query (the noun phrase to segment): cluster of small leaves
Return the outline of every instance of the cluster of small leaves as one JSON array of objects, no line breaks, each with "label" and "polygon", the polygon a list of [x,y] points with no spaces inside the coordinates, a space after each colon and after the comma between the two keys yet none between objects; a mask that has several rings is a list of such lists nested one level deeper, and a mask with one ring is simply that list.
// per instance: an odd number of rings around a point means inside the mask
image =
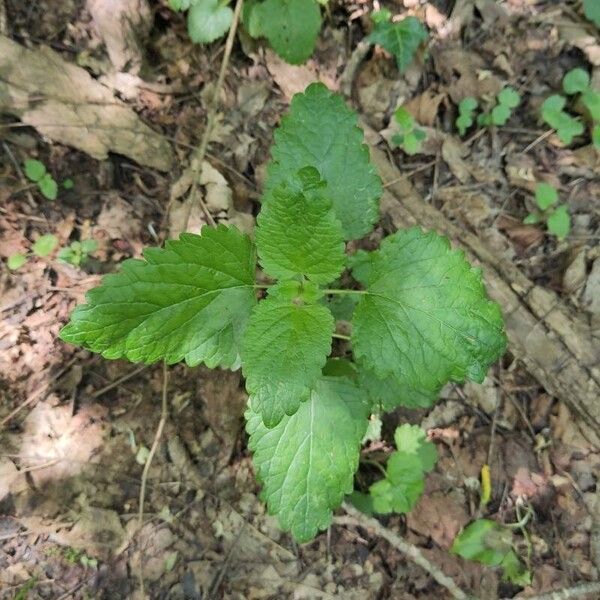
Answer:
[{"label": "cluster of small leaves", "polygon": [[553,186],[545,182],[537,183],[535,194],[535,198],[538,211],[531,213],[524,219],[524,224],[536,224],[541,222],[545,222],[549,232],[556,236],[560,240],[564,239],[569,233],[571,223],[567,204],[559,204],[559,199],[557,191]]},{"label": "cluster of small leaves", "polygon": [[513,533],[510,528],[488,519],[479,519],[466,527],[455,539],[451,548],[451,552],[466,559],[475,561],[488,566],[500,566],[503,570],[503,579],[522,586],[531,584],[531,573],[521,562],[513,547]]},{"label": "cluster of small leaves", "polygon": [[[58,245],[58,238],[52,234],[45,234],[38,238],[32,245],[30,254],[25,254],[19,253],[9,256],[7,260],[7,265],[9,269],[16,270],[26,264],[31,255],[43,258],[49,257]],[[68,246],[60,250],[57,256],[58,260],[77,266],[81,266],[87,259],[89,255],[96,251],[98,243],[94,240],[75,241]]]},{"label": "cluster of small leaves", "polygon": [[427,137],[424,131],[416,127],[415,119],[407,109],[401,106],[394,112],[394,118],[399,128],[400,133],[393,136],[392,143],[402,148],[407,154],[412,155],[419,153],[423,142]]},{"label": "cluster of small leaves", "polygon": [[24,163],[24,170],[25,174],[29,180],[37,184],[38,188],[44,197],[50,200],[54,200],[57,198],[58,190],[58,184],[52,176],[47,170],[45,166],[41,161],[34,159],[27,159]]},{"label": "cluster of small leaves", "polygon": [[[242,22],[248,34],[254,38],[266,38],[274,50],[286,61],[293,64],[298,64],[307,60],[312,54],[321,25],[321,12],[317,0],[248,0],[243,7]],[[231,26],[233,12],[229,5],[229,0],[169,0],[171,8],[178,11],[188,11],[187,18],[188,32],[191,40],[196,43],[210,43],[225,35]]]},{"label": "cluster of small leaves", "polygon": [[596,27],[600,28],[600,2],[597,0],[583,0],[583,5],[585,17],[597,26]]},{"label": "cluster of small leaves", "polygon": [[591,88],[589,74],[583,68],[575,68],[567,73],[563,80],[563,89],[567,95],[574,96],[580,93],[580,98],[582,103],[587,110],[590,119],[592,123],[591,139],[595,147],[600,148],[600,93]]},{"label": "cluster of small leaves", "polygon": [[[87,304],[77,307],[60,337],[111,358],[127,358],[135,362],[204,363],[209,367],[242,368],[250,400],[246,416],[249,445],[268,509],[298,541],[307,541],[331,523],[332,512],[352,490],[362,440],[374,407],[429,406],[435,401],[441,387],[449,381],[482,380],[490,364],[503,354],[506,342],[499,306],[487,299],[480,275],[444,237],[415,228],[398,232],[385,239],[378,250],[361,254],[352,267],[355,279],[364,289],[339,290],[327,288],[346,270],[345,242],[369,234],[378,218],[378,205],[382,190],[354,114],[339,97],[318,83],[293,98],[290,110],[277,131],[254,242],[233,227],[203,228],[200,236],[186,233],[164,247],[145,249],[144,260],[125,260],[119,273],[106,276],[101,285],[88,293]],[[342,369],[327,367],[336,323],[325,297],[347,293],[359,298],[351,317],[353,365]],[[265,298],[257,303],[256,260],[271,281]]]},{"label": "cluster of small leaves", "polygon": [[475,111],[478,107],[478,103],[476,99],[471,97],[467,97],[460,101],[458,108],[459,113],[455,123],[460,135],[464,136],[467,130],[473,125],[474,121]]},{"label": "cluster of small leaves", "polygon": [[426,433],[417,426],[405,424],[396,429],[394,436],[397,450],[388,458],[385,478],[371,485],[369,492],[371,497],[374,512],[385,514],[393,512],[398,513],[407,513],[415,506],[423,491],[425,474],[433,469],[437,460],[437,452],[434,444],[426,439]]},{"label": "cluster of small leaves", "polygon": [[392,14],[386,9],[372,13],[374,28],[367,40],[371,43],[379,45],[395,57],[399,71],[404,72],[413,61],[415,53],[419,47],[428,37],[427,31],[421,22],[415,17],[409,16],[398,22],[392,22]]},{"label": "cluster of small leaves", "polygon": [[505,125],[511,116],[514,109],[520,105],[521,98],[518,92],[508,85],[500,91],[496,97],[496,103],[491,109],[490,113],[483,113],[478,116],[478,124],[482,126],[501,126]]}]

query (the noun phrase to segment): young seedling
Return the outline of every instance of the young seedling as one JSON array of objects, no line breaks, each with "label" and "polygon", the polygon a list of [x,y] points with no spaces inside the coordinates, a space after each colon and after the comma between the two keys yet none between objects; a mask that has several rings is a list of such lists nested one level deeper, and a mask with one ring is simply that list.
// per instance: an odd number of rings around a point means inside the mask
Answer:
[{"label": "young seedling", "polygon": [[56,236],[52,234],[46,234],[38,238],[33,244],[31,248],[31,253],[23,254],[14,254],[8,257],[7,262],[8,269],[16,270],[22,267],[28,261],[31,256],[36,256],[44,258],[50,255],[54,250],[58,244],[58,240]]},{"label": "young seedling", "polygon": [[490,113],[484,113],[478,116],[478,124],[484,126],[504,126],[512,114],[513,109],[520,105],[521,98],[517,91],[510,87],[505,87],[496,96],[497,103],[492,109]]},{"label": "young seedling", "polygon": [[[111,359],[124,358],[145,364],[159,361],[243,370],[249,398],[245,419],[254,464],[268,510],[298,541],[305,542],[330,525],[333,512],[353,489],[353,478],[359,464],[360,447],[372,413],[401,406],[432,406],[447,381],[483,380],[490,365],[505,353],[506,339],[500,308],[486,296],[479,269],[473,268],[441,235],[415,227],[386,236],[378,250],[363,253],[352,272],[355,282],[347,289],[329,287],[346,271],[345,241],[363,239],[378,220],[382,184],[372,165],[355,115],[338,96],[319,83],[296,95],[276,134],[254,240],[230,226],[204,227],[199,235],[185,233],[162,248],[146,248],[143,260],[128,260],[87,294],[87,303],[76,308],[60,337]],[[338,334],[335,319],[324,300],[336,295],[356,297],[349,336]],[[350,368],[327,368],[329,354],[349,356],[351,348],[353,363]],[[407,442],[401,437],[398,450],[405,451]],[[263,272],[257,280],[257,257]],[[422,460],[422,473],[432,463]]]},{"label": "young seedling", "polygon": [[413,61],[415,53],[421,44],[426,41],[428,36],[427,31],[421,22],[415,17],[410,16],[397,23],[391,22],[392,15],[386,8],[372,14],[374,29],[367,39],[371,43],[379,45],[395,57],[399,71],[404,72]]},{"label": "young seedling", "polygon": [[420,152],[423,141],[427,138],[424,131],[416,127],[416,123],[412,115],[403,107],[399,107],[394,114],[394,118],[399,127],[401,133],[393,135],[392,143],[403,148],[406,153],[410,155],[416,154]]},{"label": "young seedling", "polygon": [[564,110],[566,103],[566,98],[560,95],[555,94],[547,98],[543,103],[541,107],[541,115],[543,120],[551,127],[555,129],[560,141],[566,145],[570,145],[575,137],[584,133],[584,126],[577,118],[573,117]]},{"label": "young seedling", "polygon": [[570,230],[570,217],[567,204],[558,204],[559,200],[558,194],[556,190],[552,185],[543,182],[537,184],[535,192],[535,198],[538,210],[534,213],[530,213],[524,220],[524,224],[536,224],[542,222],[546,222],[547,229],[560,240],[564,239],[568,234]]},{"label": "young seedling", "polygon": [[590,87],[590,81],[589,74],[583,69],[577,68],[568,72],[563,79],[563,88],[566,94],[574,96],[580,94],[581,101],[586,108],[592,123],[592,130],[591,135],[594,146],[600,148],[600,94]]},{"label": "young seedling", "polygon": [[46,167],[41,161],[34,159],[27,159],[24,163],[24,168],[25,174],[29,180],[37,184],[38,188],[44,197],[45,197],[49,200],[53,200],[57,199],[58,187],[57,183],[50,173],[48,173]]},{"label": "young seedling", "polygon": [[514,536],[511,528],[488,519],[479,519],[467,526],[455,539],[451,548],[451,552],[466,559],[475,561],[488,566],[500,566],[503,570],[503,579],[522,586],[531,584],[531,573],[521,562],[518,555],[514,549]]},{"label": "young seedling", "polygon": [[474,123],[474,113],[478,106],[478,103],[476,99],[471,97],[467,97],[460,101],[458,108],[459,114],[455,123],[461,137],[464,136],[466,132]]},{"label": "young seedling", "polygon": [[78,267],[85,263],[88,259],[90,254],[91,254],[97,250],[98,245],[96,241],[92,239],[85,240],[72,242],[69,246],[64,248],[59,251],[58,256],[59,260],[70,264],[74,266]]}]

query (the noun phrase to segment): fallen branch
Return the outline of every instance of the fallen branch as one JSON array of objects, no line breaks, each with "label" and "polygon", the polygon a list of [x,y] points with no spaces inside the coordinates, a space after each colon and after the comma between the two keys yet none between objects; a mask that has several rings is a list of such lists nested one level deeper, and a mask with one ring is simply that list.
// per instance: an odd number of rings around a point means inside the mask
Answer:
[{"label": "fallen branch", "polygon": [[377,536],[384,538],[390,544],[431,575],[434,580],[449,591],[453,598],[460,600],[468,600],[469,596],[457,586],[453,579],[447,576],[436,566],[429,561],[422,553],[419,548],[411,544],[383,525],[375,519],[365,515],[348,503],[344,503],[343,507],[350,517],[343,520],[345,524],[353,524],[364,528],[373,530]]},{"label": "fallen branch", "polygon": [[600,583],[589,583],[570,588],[568,588],[535,596],[528,596],[525,600],[568,600],[576,598],[581,598],[592,594],[596,594],[596,599],[600,593]]}]

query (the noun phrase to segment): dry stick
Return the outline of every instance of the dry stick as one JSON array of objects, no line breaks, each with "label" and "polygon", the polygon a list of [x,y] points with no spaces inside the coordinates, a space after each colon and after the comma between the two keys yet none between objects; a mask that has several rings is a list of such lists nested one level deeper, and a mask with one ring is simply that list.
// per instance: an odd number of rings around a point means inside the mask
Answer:
[{"label": "dry stick", "polygon": [[525,600],[568,600],[576,598],[581,598],[588,595],[600,593],[600,583],[590,583],[577,586],[572,588],[568,588],[535,596],[530,596]]},{"label": "dry stick", "polygon": [[525,154],[528,152],[545,139],[551,135],[555,131],[554,129],[550,129],[545,132],[538,137],[525,148],[523,149],[521,153]]},{"label": "dry stick", "polygon": [[[165,360],[163,363],[163,382],[162,391],[161,414],[160,420],[155,434],[154,439],[145,463],[142,475],[139,499],[138,522],[138,534],[142,531],[143,523],[144,507],[148,474],[153,458],[157,450],[168,416],[167,394],[168,380],[168,368]],[[144,598],[143,561],[143,548],[140,544],[139,584],[142,596]]]},{"label": "dry stick", "polygon": [[198,195],[198,183],[202,173],[202,166],[207,150],[210,136],[214,127],[219,99],[234,41],[241,10],[243,4],[243,0],[237,0],[228,36],[225,45],[225,49],[213,95],[209,108],[206,127],[199,146],[194,154],[191,162],[192,180],[191,189],[186,209],[183,231],[187,230],[192,209],[196,202],[198,202],[207,220],[211,226],[215,227],[216,223],[202,199]]},{"label": "dry stick", "polygon": [[447,576],[437,567],[428,560],[417,547],[406,541],[389,529],[383,526],[380,522],[373,518],[366,516],[351,505],[345,502],[343,505],[344,510],[352,517],[351,522],[355,525],[368,529],[374,530],[377,535],[383,538],[395,548],[401,552],[432,576],[435,581],[449,591],[453,598],[460,600],[469,600],[469,596],[457,586],[453,579]]}]

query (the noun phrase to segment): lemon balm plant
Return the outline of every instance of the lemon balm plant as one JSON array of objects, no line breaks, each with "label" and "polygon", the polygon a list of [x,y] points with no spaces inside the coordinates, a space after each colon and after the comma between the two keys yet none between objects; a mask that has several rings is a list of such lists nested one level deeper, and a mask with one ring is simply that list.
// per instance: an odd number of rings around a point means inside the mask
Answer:
[{"label": "lemon balm plant", "polygon": [[[345,241],[363,238],[378,220],[382,185],[371,163],[355,114],[322,84],[314,84],[293,98],[290,111],[277,130],[254,241],[233,227],[204,228],[200,235],[185,233],[162,248],[146,248],[143,260],[125,260],[119,273],[106,276],[100,286],[88,292],[87,303],[76,308],[60,337],[110,358],[149,363],[160,361],[243,370],[250,401],[245,415],[250,447],[267,508],[298,541],[308,541],[331,523],[332,512],[352,490],[362,440],[372,412],[390,411],[398,406],[427,407],[434,403],[442,386],[450,381],[482,380],[489,366],[505,352],[505,335],[499,306],[487,298],[480,274],[444,237],[414,227],[385,237],[378,250],[346,256]],[[350,338],[336,334],[336,322],[327,300],[341,295],[355,298]],[[344,290],[333,285],[348,268],[356,282]],[[272,285],[257,284],[257,262]]]}]

